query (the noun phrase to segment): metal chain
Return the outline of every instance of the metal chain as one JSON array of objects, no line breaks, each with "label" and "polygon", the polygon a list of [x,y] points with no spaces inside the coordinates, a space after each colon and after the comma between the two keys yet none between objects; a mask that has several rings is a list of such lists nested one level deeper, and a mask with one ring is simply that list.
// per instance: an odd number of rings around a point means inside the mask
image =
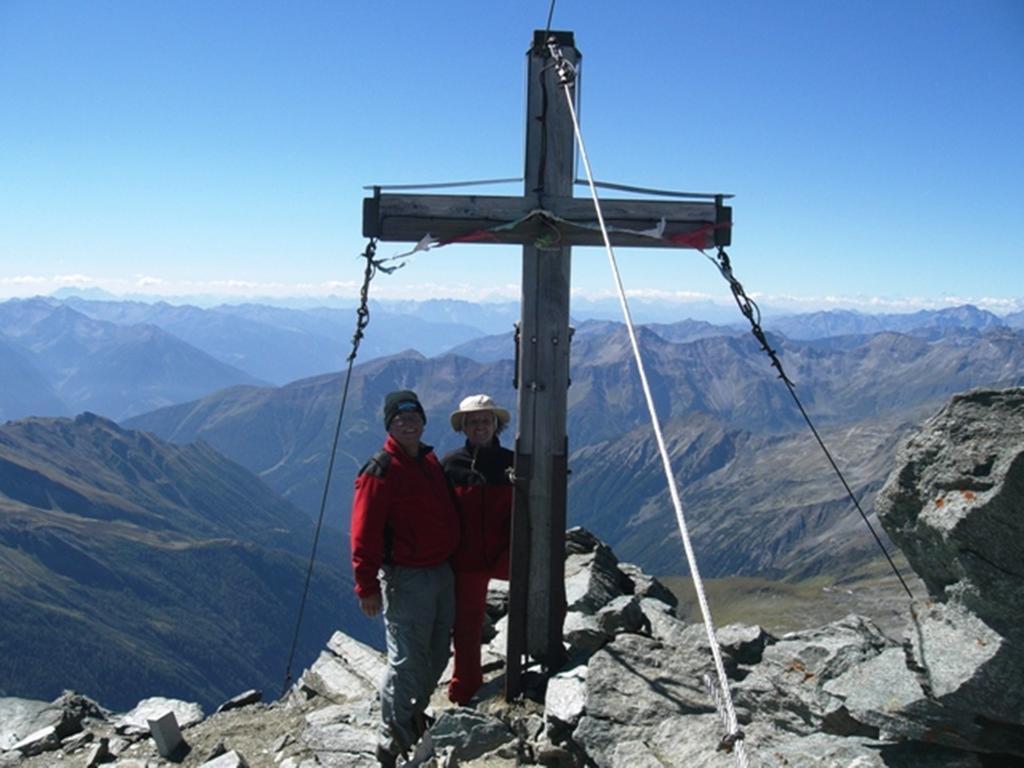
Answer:
[{"label": "metal chain", "polygon": [[751,331],[769,357],[772,365],[778,372],[779,377],[790,387],[795,386],[786,374],[775,350],[769,345],[766,335],[761,327],[761,314],[758,305],[746,293],[742,285],[733,273],[729,257],[723,246],[718,246],[717,261],[711,259],[729,284],[733,295],[741,312],[751,322]]},{"label": "metal chain", "polygon": [[376,247],[376,239],[371,237],[362,255],[366,262],[363,284],[360,291],[360,304],[356,311],[357,315],[356,329],[352,338],[353,348],[347,359],[348,363],[329,461],[324,482],[322,497],[303,590],[282,688],[282,696],[286,693],[292,680],[291,672],[302,623],[326,507],[333,469],[335,463],[342,422],[348,395],[354,361],[369,320],[368,296],[370,283],[379,270],[389,274],[404,266],[404,262],[389,267],[383,266],[382,262],[390,259],[380,260],[375,259]]},{"label": "metal chain", "polygon": [[364,273],[364,281],[360,291],[360,304],[357,310],[357,317],[356,328],[352,338],[353,349],[346,359],[349,363],[355,360],[365,329],[369,322],[368,292],[370,283],[375,275],[379,265],[374,259],[376,251],[376,240],[371,237],[362,255],[366,262]]}]

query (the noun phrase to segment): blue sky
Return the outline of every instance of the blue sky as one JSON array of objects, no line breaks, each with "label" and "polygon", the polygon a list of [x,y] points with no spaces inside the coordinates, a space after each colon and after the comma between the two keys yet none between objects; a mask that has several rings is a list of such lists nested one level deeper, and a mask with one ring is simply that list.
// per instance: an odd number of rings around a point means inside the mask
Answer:
[{"label": "blue sky", "polygon": [[[0,0],[0,299],[44,293],[72,284],[131,294],[250,296],[355,295],[360,274],[362,186],[512,177],[522,174],[525,53],[535,28],[544,28],[549,0],[416,2],[199,2]],[[553,28],[573,30],[583,56],[581,113],[588,152],[597,178],[647,187],[735,193],[732,259],[740,280],[766,304],[807,309],[842,306],[893,311],[971,302],[999,311],[1024,309],[1024,4],[1018,0],[879,0],[682,3],[557,0]],[[520,272],[518,248],[463,245],[418,254],[405,269],[374,284],[377,297],[517,299]],[[714,267],[693,251],[619,250],[624,285],[637,297],[729,299]],[[574,250],[573,290],[586,297],[609,295],[613,288],[605,254],[596,248]],[[520,184],[486,190],[487,194],[520,194]],[[382,243],[382,255],[405,249]]]}]

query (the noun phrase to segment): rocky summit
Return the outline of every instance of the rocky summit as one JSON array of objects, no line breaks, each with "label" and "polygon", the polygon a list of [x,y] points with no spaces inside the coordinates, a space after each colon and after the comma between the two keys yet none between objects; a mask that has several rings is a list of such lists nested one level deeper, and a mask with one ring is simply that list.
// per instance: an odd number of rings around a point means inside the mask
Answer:
[{"label": "rocky summit", "polygon": [[[757,626],[736,624],[718,628],[716,635],[741,730],[742,751],[751,766],[959,767],[1024,765],[1024,696],[1021,692],[1024,576],[1024,388],[959,395],[906,443],[878,501],[879,520],[929,588],[908,600],[903,635],[890,637],[866,618],[853,614],[831,624],[775,637]],[[729,738],[707,680],[715,678],[707,630],[678,618],[673,595],[656,579],[625,562],[587,531],[577,528],[566,532],[567,664],[548,678],[535,668],[526,673],[528,693],[521,702],[507,703],[502,698],[507,592],[497,587],[490,593],[484,660],[488,681],[468,707],[453,706],[444,698],[444,678],[432,702],[432,723],[408,765],[479,768],[526,766],[643,768],[741,766],[739,747]],[[149,698],[129,713],[113,714],[81,695],[68,692],[52,703],[0,698],[0,766],[165,766],[316,768],[370,768],[375,765],[376,687],[385,663],[381,653],[339,632],[284,697],[266,704],[255,690],[239,695],[208,716],[192,703]]]}]

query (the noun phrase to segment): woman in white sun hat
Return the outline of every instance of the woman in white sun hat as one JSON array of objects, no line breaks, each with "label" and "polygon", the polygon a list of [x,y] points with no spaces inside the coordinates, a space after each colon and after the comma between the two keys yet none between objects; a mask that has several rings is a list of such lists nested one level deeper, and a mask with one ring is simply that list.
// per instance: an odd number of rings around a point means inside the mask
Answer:
[{"label": "woman in white sun hat", "polygon": [[508,579],[513,486],[508,472],[513,467],[514,453],[500,445],[498,436],[510,421],[510,414],[485,393],[464,398],[450,417],[453,429],[467,437],[463,446],[445,456],[442,462],[445,473],[456,494],[462,529],[459,545],[451,561],[455,574],[456,617],[453,631],[454,653],[454,672],[448,691],[449,700],[461,705],[468,703],[482,684],[481,657],[481,639],[489,579]]}]

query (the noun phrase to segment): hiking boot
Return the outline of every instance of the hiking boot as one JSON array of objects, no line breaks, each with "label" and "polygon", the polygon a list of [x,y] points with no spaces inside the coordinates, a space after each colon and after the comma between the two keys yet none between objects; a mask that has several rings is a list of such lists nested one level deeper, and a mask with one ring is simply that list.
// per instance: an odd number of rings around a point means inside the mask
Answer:
[{"label": "hiking boot", "polygon": [[424,712],[416,712],[413,716],[414,732],[417,739],[421,738],[430,728],[435,723],[435,718],[432,717]]},{"label": "hiking boot", "polygon": [[376,749],[376,758],[379,764],[383,768],[396,768],[397,764],[397,756],[386,749],[379,744]]}]

